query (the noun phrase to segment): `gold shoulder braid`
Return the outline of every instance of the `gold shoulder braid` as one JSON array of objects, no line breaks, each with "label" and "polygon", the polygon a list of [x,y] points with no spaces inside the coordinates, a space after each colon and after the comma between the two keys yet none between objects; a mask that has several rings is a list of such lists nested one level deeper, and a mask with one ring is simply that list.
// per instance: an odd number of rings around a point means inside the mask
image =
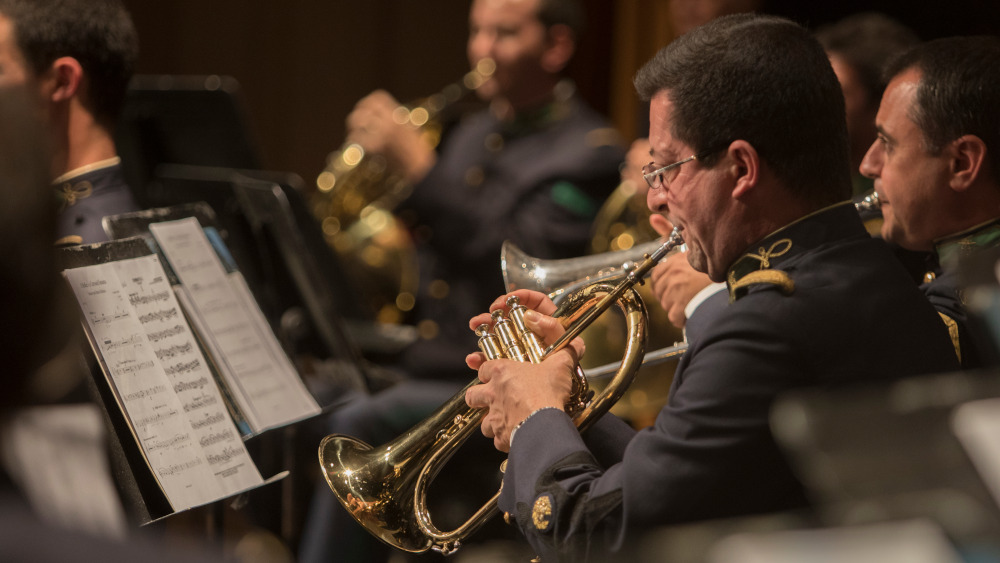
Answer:
[{"label": "gold shoulder braid", "polygon": [[790,295],[794,290],[794,282],[786,272],[779,270],[761,270],[748,274],[737,281],[730,283],[730,303],[734,302],[740,297],[746,293],[746,289],[751,285],[764,283],[771,284],[778,286],[781,292],[786,295]]},{"label": "gold shoulder braid", "polygon": [[947,315],[939,311],[939,314],[947,328],[949,333],[949,335],[959,362],[961,362],[961,351],[959,329],[956,321]]},{"label": "gold shoulder braid", "polygon": [[739,261],[749,258],[759,262],[759,270],[751,271],[737,277],[736,267],[729,270],[728,281],[730,296],[730,303],[734,302],[745,294],[750,285],[765,283],[777,285],[784,295],[790,295],[794,290],[794,282],[785,271],[770,269],[770,259],[786,254],[792,247],[792,240],[787,238],[776,241],[767,249],[760,247],[757,254],[747,253]]}]

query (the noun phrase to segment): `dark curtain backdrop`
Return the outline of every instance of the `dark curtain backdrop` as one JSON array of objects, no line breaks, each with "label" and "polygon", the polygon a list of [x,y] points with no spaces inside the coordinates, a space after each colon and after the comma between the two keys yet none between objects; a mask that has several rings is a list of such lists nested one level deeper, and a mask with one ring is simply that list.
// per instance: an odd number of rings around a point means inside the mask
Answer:
[{"label": "dark curtain backdrop", "polygon": [[[402,101],[424,97],[460,77],[467,69],[465,46],[469,0],[322,0],[287,0],[283,2],[252,0],[171,0],[167,2],[123,0],[134,16],[140,35],[141,55],[137,71],[144,74],[231,75],[241,83],[254,139],[259,147],[265,168],[298,173],[311,185],[329,152],[342,144],[345,118],[356,101],[371,90],[384,87]],[[589,16],[588,33],[569,72],[591,104],[609,115],[627,139],[642,130],[642,108],[632,92],[630,78],[639,66],[672,37],[667,0],[583,0]],[[766,0],[764,11],[787,15],[811,28],[861,10],[881,10],[912,26],[924,39],[955,34],[998,33],[996,0],[952,0],[948,2],[903,2],[899,0]]]}]

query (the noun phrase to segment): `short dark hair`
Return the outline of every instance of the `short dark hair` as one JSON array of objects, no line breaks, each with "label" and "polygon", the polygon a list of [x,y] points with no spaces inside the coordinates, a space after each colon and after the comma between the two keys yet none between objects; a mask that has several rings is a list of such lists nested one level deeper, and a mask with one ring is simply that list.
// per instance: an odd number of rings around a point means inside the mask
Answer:
[{"label": "short dark hair", "polygon": [[914,105],[910,117],[922,131],[926,147],[929,152],[938,153],[947,143],[967,134],[977,135],[988,146],[987,161],[992,170],[996,170],[994,151],[1000,150],[1000,38],[993,36],[970,36],[938,39],[914,47],[892,62],[886,71],[887,81],[909,69],[916,68],[921,74]]},{"label": "short dark hair", "polygon": [[875,12],[865,12],[846,17],[834,23],[817,28],[816,38],[827,52],[838,55],[856,72],[872,106],[877,107],[887,84],[884,75],[885,68],[890,61],[920,41],[916,33],[905,25],[883,14]]},{"label": "short dark hair", "polygon": [[118,0],[0,0],[0,13],[12,20],[17,45],[31,71],[37,75],[45,72],[57,58],[67,56],[75,58],[84,69],[86,86],[82,100],[87,108],[103,126],[112,129],[121,109],[138,54],[137,34],[129,14]]},{"label": "short dark hair", "polygon": [[[637,74],[634,82],[640,96],[645,100],[666,89],[675,108],[671,134],[700,153],[742,138],[752,144],[774,173],[804,203],[817,208],[848,199],[851,191],[849,156],[843,93],[826,55],[814,37],[802,27],[784,18],[755,14],[736,14],[720,17],[677,38],[661,50]],[[719,157],[717,153],[701,161],[704,166],[713,166]]]},{"label": "short dark hair", "polygon": [[585,18],[582,8],[577,0],[540,0],[537,18],[547,28],[557,25],[567,25],[575,37],[578,41],[585,29]]}]

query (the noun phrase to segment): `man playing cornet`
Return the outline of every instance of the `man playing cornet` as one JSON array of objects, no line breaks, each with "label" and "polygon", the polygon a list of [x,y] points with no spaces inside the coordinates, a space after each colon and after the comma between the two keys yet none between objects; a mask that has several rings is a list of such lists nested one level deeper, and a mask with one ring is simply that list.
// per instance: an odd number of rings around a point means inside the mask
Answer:
[{"label": "man playing cornet", "polygon": [[[518,525],[542,560],[581,560],[620,549],[628,535],[658,525],[803,508],[807,505],[805,493],[773,440],[768,425],[769,406],[781,391],[808,386],[832,387],[957,369],[956,357],[942,322],[883,243],[870,238],[849,199],[851,190],[843,96],[825,53],[806,30],[784,19],[741,14],[719,19],[684,35],[663,49],[638,73],[635,82],[641,96],[650,100],[651,163],[644,168],[650,209],[683,229],[689,263],[715,281],[727,282],[729,303],[712,305],[712,316],[692,341],[675,374],[669,400],[652,427],[637,433],[614,416],[604,416],[582,436],[563,409],[570,397],[572,371],[584,348],[578,341],[536,365],[504,360],[486,361],[478,352],[466,358],[483,383],[467,390],[468,405],[488,408],[481,430],[501,450],[510,450],[499,506]],[[551,302],[540,294],[522,291],[515,293],[535,313],[526,320],[549,344],[560,331]],[[472,329],[491,320],[486,314],[470,320]],[[505,296],[495,301],[490,310],[504,308]]]}]

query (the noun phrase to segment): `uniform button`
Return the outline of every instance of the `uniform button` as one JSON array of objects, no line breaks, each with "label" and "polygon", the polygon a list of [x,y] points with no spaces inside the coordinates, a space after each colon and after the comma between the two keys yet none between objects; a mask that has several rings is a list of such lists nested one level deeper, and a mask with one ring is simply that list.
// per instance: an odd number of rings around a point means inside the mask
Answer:
[{"label": "uniform button", "polygon": [[553,502],[553,498],[551,494],[546,493],[536,498],[532,511],[532,521],[537,530],[541,532],[547,532],[552,528]]}]

